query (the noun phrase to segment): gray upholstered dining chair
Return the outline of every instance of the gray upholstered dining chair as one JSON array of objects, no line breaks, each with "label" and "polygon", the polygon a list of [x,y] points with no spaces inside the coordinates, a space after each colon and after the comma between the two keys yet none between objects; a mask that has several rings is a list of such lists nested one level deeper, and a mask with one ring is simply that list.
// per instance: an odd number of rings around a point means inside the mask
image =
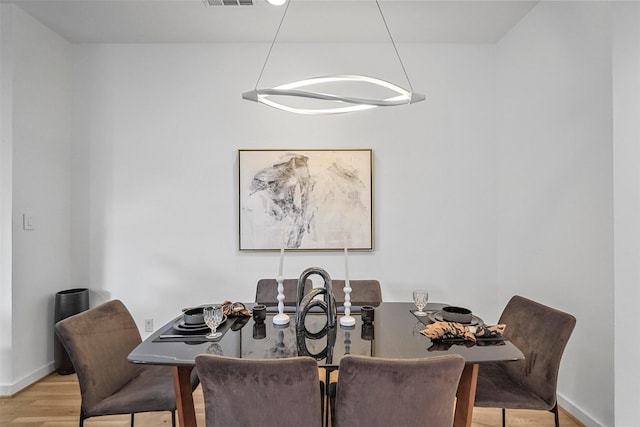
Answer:
[{"label": "gray upholstered dining chair", "polygon": [[[379,306],[382,301],[382,295],[380,282],[378,280],[367,279],[363,280],[350,280],[349,282],[352,289],[350,296],[350,301],[353,306],[371,305],[375,307]],[[340,279],[332,279],[332,289],[337,305],[342,305],[344,302],[344,287],[345,281]]]},{"label": "gray upholstered dining chair", "polygon": [[564,350],[575,326],[576,320],[574,316],[517,295],[510,298],[498,322],[506,324],[504,336],[514,343],[526,357],[523,361],[480,364],[475,401],[475,406],[482,407],[502,408],[502,426],[505,426],[505,409],[523,409],[548,410],[554,414],[555,426],[559,427],[559,422],[556,391],[558,374],[561,360]]},{"label": "gray upholstered dining chair", "polygon": [[[60,321],[55,326],[55,332],[68,353],[78,377],[81,392],[80,427],[84,426],[84,420],[91,417],[122,414],[131,414],[131,426],[134,426],[134,414],[143,412],[172,411],[172,425],[175,427],[175,415],[176,405],[172,371],[171,366],[139,365],[127,362],[127,356],[142,340],[135,322],[130,313],[121,301],[113,300]],[[192,390],[196,388],[199,382],[194,369],[191,380]]]},{"label": "gray upholstered dining chair", "polygon": [[405,427],[418,426],[431,426],[438,427],[451,426],[453,422],[454,405],[457,388],[464,366],[464,357],[457,355],[436,356],[431,358],[411,359],[392,359],[350,355],[346,355],[340,360],[335,412],[332,427],[349,426],[401,426]]},{"label": "gray upholstered dining chair", "polygon": [[[356,306],[371,305],[375,307],[379,306],[382,301],[382,290],[380,286],[380,281],[372,279],[364,279],[362,280],[349,280],[349,285],[351,288],[351,292],[349,295],[349,299],[352,305]],[[338,279],[331,279],[331,287],[337,305],[344,305],[344,280]],[[335,387],[338,380],[338,371],[331,371],[329,374],[329,399],[332,400],[335,398]],[[320,369],[319,376],[322,377],[324,370]]]},{"label": "gray upholstered dining chair", "polygon": [[[255,300],[256,304],[263,304],[267,306],[274,306],[278,303],[277,299],[278,293],[277,288],[278,284],[275,278],[271,278],[267,279],[259,279],[257,283]],[[284,299],[284,304],[288,306],[296,306],[298,279],[284,279],[283,284],[285,300]],[[307,280],[305,283],[305,295],[311,290],[313,285],[311,280]]]},{"label": "gray upholstered dining chair", "polygon": [[197,355],[195,362],[197,371],[201,381],[205,405],[206,427],[227,426],[296,426],[320,427],[322,423],[321,398],[318,387],[317,361],[309,357],[299,357],[279,359],[255,360],[234,358],[209,354]]},{"label": "gray upholstered dining chair", "polygon": [[[380,305],[383,301],[381,287],[379,280],[369,279],[351,280],[349,282],[352,289],[350,296],[350,301],[353,306],[357,306],[370,305],[376,307]],[[333,411],[335,398],[335,389],[340,371],[334,370],[329,373],[328,403]],[[332,289],[337,305],[343,305],[344,301],[344,290],[345,280],[337,279],[332,279]],[[323,384],[324,382],[323,376],[326,377],[326,372],[323,368],[319,368],[319,375]]]},{"label": "gray upholstered dining chair", "polygon": [[[258,280],[256,287],[256,293],[255,300],[256,304],[263,304],[267,306],[276,306],[278,302],[277,299],[278,294],[277,289],[278,284],[275,278],[264,278]],[[298,279],[283,279],[284,302],[285,306],[295,306],[297,299],[297,291]],[[319,381],[321,393],[324,396],[326,392],[326,371],[322,368],[317,368],[317,377]],[[309,278],[305,282],[304,295],[310,292],[313,287],[313,283]],[[324,399],[322,402],[322,409],[324,412]]]}]

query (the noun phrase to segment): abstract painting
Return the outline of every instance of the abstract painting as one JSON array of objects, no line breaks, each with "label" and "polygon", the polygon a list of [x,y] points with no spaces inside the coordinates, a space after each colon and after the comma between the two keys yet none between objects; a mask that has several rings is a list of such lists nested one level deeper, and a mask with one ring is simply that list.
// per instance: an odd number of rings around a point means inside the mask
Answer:
[{"label": "abstract painting", "polygon": [[373,218],[372,179],[373,154],[371,149],[357,149],[243,150],[239,151],[239,249],[248,251],[265,250],[279,250],[283,247],[290,250],[341,250],[345,247],[356,250],[373,250]]}]

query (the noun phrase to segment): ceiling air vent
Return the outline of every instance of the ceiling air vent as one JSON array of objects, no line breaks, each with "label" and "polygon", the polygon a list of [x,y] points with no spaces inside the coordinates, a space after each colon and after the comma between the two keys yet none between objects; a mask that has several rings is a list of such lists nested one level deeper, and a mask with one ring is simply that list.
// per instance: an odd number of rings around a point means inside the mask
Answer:
[{"label": "ceiling air vent", "polygon": [[205,4],[211,6],[249,6],[253,5],[253,0],[204,0]]}]

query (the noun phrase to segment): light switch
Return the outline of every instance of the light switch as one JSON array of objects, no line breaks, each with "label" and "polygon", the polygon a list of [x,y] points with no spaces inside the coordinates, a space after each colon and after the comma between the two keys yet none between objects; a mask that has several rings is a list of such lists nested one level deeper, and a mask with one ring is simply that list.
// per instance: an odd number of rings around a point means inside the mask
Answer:
[{"label": "light switch", "polygon": [[35,222],[34,215],[30,213],[23,213],[23,229],[26,230],[34,230],[35,228]]}]

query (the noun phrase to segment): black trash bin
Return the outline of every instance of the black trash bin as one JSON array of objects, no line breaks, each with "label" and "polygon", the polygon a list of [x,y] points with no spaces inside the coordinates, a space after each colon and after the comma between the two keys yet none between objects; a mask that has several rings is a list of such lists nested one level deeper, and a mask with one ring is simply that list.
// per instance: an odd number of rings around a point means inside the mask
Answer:
[{"label": "black trash bin", "polygon": [[[55,300],[54,324],[66,318],[89,309],[89,290],[85,288],[77,288],[60,291],[56,293]],[[64,347],[54,332],[54,365],[57,372],[62,375],[67,375],[75,372],[71,361]]]}]

